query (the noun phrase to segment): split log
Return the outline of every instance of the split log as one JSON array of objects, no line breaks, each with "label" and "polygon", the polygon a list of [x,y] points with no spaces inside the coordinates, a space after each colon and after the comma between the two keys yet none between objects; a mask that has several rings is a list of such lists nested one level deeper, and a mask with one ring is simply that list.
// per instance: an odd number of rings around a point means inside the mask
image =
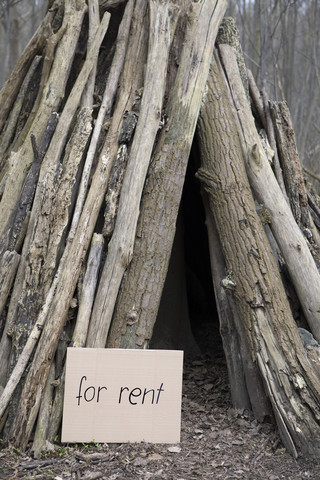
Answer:
[{"label": "split log", "polygon": [[46,441],[47,435],[47,431],[49,423],[50,416],[51,404],[53,392],[53,384],[55,377],[55,368],[54,363],[52,363],[48,377],[46,387],[44,392],[43,401],[42,401],[37,424],[37,429],[36,427],[32,448],[34,458],[40,458],[41,452],[45,450]]},{"label": "split log", "polygon": [[[125,142],[120,144],[116,160],[113,165],[110,175],[110,178],[105,201],[106,205],[104,215],[104,221],[103,234],[109,241],[113,233],[119,204],[120,194],[123,182],[125,171],[128,161],[128,148]],[[133,112],[127,112],[133,118],[132,122],[136,123],[137,115]],[[125,140],[129,143],[131,140],[131,136]],[[132,131],[132,124],[131,129]]]},{"label": "split log", "polygon": [[83,282],[77,319],[72,338],[72,346],[77,347],[84,347],[86,343],[87,335],[92,308],[94,300],[96,287],[98,282],[98,276],[104,241],[103,236],[98,234],[94,234],[92,240],[91,247],[88,259],[86,273]]},{"label": "split log", "polygon": [[254,105],[257,111],[259,120],[263,127],[266,132],[270,146],[272,150],[272,162],[273,160],[275,174],[281,189],[286,198],[286,191],[282,172],[279,160],[273,125],[271,117],[270,108],[266,93],[263,91],[261,96],[256,84],[251,71],[247,70],[248,79],[251,98]]},{"label": "split log", "polygon": [[[92,48],[93,46],[94,38],[98,30],[100,24],[99,5],[99,0],[88,0],[89,31],[88,36],[87,47],[89,52],[94,50]],[[96,63],[93,67],[89,76],[88,81],[83,93],[81,103],[82,107],[91,109],[93,104],[96,74],[97,72],[97,67]]]},{"label": "split log", "polygon": [[290,203],[291,210],[296,222],[302,230],[310,228],[307,193],[305,188],[301,163],[299,158],[296,144],[294,131],[289,110],[285,102],[270,102],[270,110],[277,141],[277,151],[279,152],[280,162],[284,174],[286,190]]},{"label": "split log", "polygon": [[5,251],[1,257],[0,270],[1,274],[0,281],[1,288],[0,293],[0,314],[1,314],[6,302],[15,276],[15,274],[19,264],[20,256],[17,252],[13,251]]},{"label": "split log", "polygon": [[262,94],[265,115],[266,121],[266,130],[270,145],[274,153],[273,163],[274,165],[274,172],[282,192],[286,200],[288,200],[283,175],[281,168],[277,147],[275,136],[274,127],[271,116],[270,106],[268,98],[265,89],[263,89]]},{"label": "split log", "polygon": [[[18,266],[19,265],[20,257],[15,251],[11,252],[7,251],[3,253],[0,262],[0,269],[1,273],[0,282],[1,287],[0,300],[0,312],[2,313],[8,299]],[[2,392],[6,383],[9,364],[9,359],[11,351],[11,342],[9,336],[9,323],[7,319],[4,323],[0,345],[1,358],[0,365],[0,392]]]}]

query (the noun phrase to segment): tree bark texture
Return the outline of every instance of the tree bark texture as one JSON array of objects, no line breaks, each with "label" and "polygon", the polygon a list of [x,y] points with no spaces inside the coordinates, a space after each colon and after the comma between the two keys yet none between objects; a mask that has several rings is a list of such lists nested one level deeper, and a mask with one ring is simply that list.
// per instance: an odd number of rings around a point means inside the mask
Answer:
[{"label": "tree bark texture", "polygon": [[[52,111],[57,111],[65,94],[65,89],[79,37],[81,26],[86,9],[85,1],[67,0],[65,6],[64,22],[60,29],[63,33],[55,52],[53,63],[50,72],[50,76],[45,84],[40,104],[33,122],[29,129],[29,134],[32,132],[38,145],[51,115]],[[32,147],[30,141],[29,135],[25,135],[25,139],[17,151],[11,153],[8,162],[9,168],[7,180],[1,201],[0,216],[0,235],[4,230],[6,220],[14,207],[22,185],[32,161]]]},{"label": "tree bark texture", "polygon": [[143,348],[148,344],[152,336],[153,328],[156,319],[174,238],[175,228],[187,163],[208,71],[218,26],[226,7],[225,2],[215,2],[211,4],[193,4],[193,8],[184,40],[180,39],[184,43],[175,80],[170,92],[166,113],[168,121],[163,128],[150,165],[141,203],[133,256],[122,285],[107,345],[136,348]]},{"label": "tree bark texture", "polygon": [[294,131],[289,110],[285,102],[270,102],[270,109],[276,136],[281,165],[285,175],[286,191],[290,202],[290,206],[294,217],[297,223],[302,229],[310,227],[308,208],[308,202],[306,190],[304,183],[303,175],[296,144]]},{"label": "tree bark texture", "polygon": [[[131,260],[134,240],[139,212],[139,206],[145,179],[153,146],[161,118],[168,58],[172,38],[171,34],[175,27],[171,23],[176,21],[176,17],[169,4],[152,0],[149,4],[149,38],[147,64],[138,122],[130,152],[122,190],[114,233],[108,247],[108,254],[97,293],[88,334],[87,347],[104,347],[105,345],[120,284],[125,270]],[[127,200],[129,194],[131,201]]]},{"label": "tree bark texture", "polygon": [[235,56],[232,47],[223,44],[219,48],[223,58],[223,62],[226,69],[231,91],[242,133],[241,139],[251,186],[255,192],[257,200],[269,210],[271,217],[270,227],[280,248],[305,315],[315,339],[320,340],[320,301],[318,293],[320,289],[320,275],[305,238],[295,220],[289,205],[281,192],[263,148],[254,124],[254,120],[245,96],[241,81],[236,73],[237,67]]},{"label": "tree bark texture", "polygon": [[[220,330],[228,371],[233,406],[237,409],[242,410],[249,410],[252,408],[246,383],[246,373],[251,362],[250,358],[250,352],[245,334],[245,330],[241,328],[241,324],[235,303],[232,297],[232,289],[225,288],[224,283],[226,271],[226,267],[218,232],[210,207],[209,200],[207,192],[203,189],[202,195],[206,216],[206,223],[208,234],[209,248],[212,278],[214,289],[217,309],[219,317]],[[256,415],[259,419],[265,412],[260,408]],[[227,280],[232,282],[231,278]]]},{"label": "tree bark texture", "polygon": [[[204,105],[199,118],[199,135],[202,151],[202,165],[197,175],[209,196],[209,204],[215,219],[226,262],[226,276],[222,284],[231,290],[241,324],[236,327],[245,331],[255,373],[259,369],[266,391],[271,402],[283,442],[295,457],[300,452],[315,456],[319,454],[320,441],[319,416],[319,384],[315,373],[310,364],[293,319],[276,263],[255,207],[246,173],[243,151],[237,131],[237,121],[230,103],[226,85],[216,62],[213,62]],[[252,380],[246,371],[247,388],[253,409],[262,409],[255,385],[253,389]],[[249,124],[242,122],[242,130],[250,128]],[[237,78],[241,82],[239,74]]]}]

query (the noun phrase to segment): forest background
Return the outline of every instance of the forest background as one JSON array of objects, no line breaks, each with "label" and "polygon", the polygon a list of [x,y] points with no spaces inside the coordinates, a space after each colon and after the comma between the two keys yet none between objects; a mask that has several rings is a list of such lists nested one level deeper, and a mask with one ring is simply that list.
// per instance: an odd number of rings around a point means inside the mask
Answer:
[{"label": "forest background", "polygon": [[[273,100],[286,100],[292,116],[300,158],[308,181],[312,183],[316,192],[320,193],[320,121],[320,2],[316,0],[230,0],[226,15],[234,18],[239,29],[246,65],[252,72],[258,86]],[[8,77],[27,43],[43,18],[48,6],[48,0],[0,0],[0,88]]]}]

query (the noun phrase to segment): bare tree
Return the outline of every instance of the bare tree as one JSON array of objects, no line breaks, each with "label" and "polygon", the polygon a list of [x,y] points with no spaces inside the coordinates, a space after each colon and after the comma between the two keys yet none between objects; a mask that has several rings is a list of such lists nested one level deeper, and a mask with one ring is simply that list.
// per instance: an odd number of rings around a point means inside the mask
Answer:
[{"label": "bare tree", "polygon": [[[235,17],[239,28],[247,66],[250,68],[258,85],[273,99],[287,101],[293,118],[299,152],[306,170],[315,176],[309,176],[309,180],[319,175],[319,161],[320,147],[318,121],[320,110],[319,106],[320,92],[320,75],[319,52],[320,44],[319,21],[320,9],[318,0],[311,0],[307,1],[299,0],[290,1],[286,0],[254,0],[250,1],[242,0],[231,0],[229,10],[229,14]],[[314,180],[314,185],[319,192],[319,181]]]},{"label": "bare tree", "polygon": [[37,27],[43,18],[47,4],[47,0],[1,0],[0,5],[0,88],[11,72],[20,55]]}]

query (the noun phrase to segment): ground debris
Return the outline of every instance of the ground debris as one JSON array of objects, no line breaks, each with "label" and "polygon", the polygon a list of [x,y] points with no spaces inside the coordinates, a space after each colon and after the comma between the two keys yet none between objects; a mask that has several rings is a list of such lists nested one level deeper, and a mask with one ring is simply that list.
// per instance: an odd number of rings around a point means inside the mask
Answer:
[{"label": "ground debris", "polygon": [[186,363],[184,370],[182,409],[181,442],[177,445],[140,443],[134,444],[101,444],[55,445],[55,452],[43,453],[43,458],[36,460],[29,453],[23,454],[12,447],[0,449],[0,480],[27,479],[46,480],[50,479],[61,480],[148,480],[213,480],[302,480],[307,479],[320,480],[320,463],[311,463],[302,459],[294,460],[283,447],[273,424],[258,424],[249,412],[236,410],[231,407],[226,367],[219,357],[219,362],[215,362],[215,357],[211,355],[204,355],[192,363]]}]

